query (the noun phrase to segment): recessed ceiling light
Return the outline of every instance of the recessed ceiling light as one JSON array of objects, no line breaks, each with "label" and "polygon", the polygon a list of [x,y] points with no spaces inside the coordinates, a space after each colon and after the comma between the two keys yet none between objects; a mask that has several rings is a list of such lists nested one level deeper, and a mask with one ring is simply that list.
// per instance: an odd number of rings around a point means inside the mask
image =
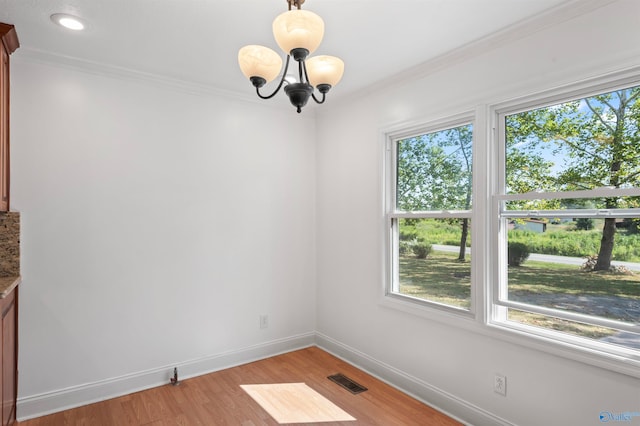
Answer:
[{"label": "recessed ceiling light", "polygon": [[84,23],[77,17],[68,14],[59,13],[51,15],[50,17],[53,22],[66,28],[77,31],[83,30],[85,27]]}]

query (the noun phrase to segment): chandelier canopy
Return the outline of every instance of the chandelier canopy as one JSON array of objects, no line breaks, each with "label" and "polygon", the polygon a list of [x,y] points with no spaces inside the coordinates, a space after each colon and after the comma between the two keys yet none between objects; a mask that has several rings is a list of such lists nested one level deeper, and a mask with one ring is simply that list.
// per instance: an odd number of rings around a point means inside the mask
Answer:
[{"label": "chandelier canopy", "polygon": [[[260,93],[260,88],[277,77],[282,69],[282,60],[279,54],[269,48],[258,45],[248,45],[241,48],[238,54],[238,62],[243,73],[251,82],[256,89],[257,95],[263,99],[269,99],[278,93],[285,82],[284,90],[299,114],[311,96],[317,104],[323,103],[327,92],[341,80],[344,70],[344,62],[337,57],[324,55],[309,57],[319,46],[324,34],[324,22],[316,13],[300,9],[305,0],[287,0],[290,9],[276,17],[272,26],[274,37],[278,45],[286,55],[286,63],[279,83],[274,92],[266,96]],[[287,74],[291,57],[298,63],[298,75],[296,81],[290,81]],[[314,93],[314,86],[322,96],[319,100]],[[292,11],[292,5],[297,8]]]}]

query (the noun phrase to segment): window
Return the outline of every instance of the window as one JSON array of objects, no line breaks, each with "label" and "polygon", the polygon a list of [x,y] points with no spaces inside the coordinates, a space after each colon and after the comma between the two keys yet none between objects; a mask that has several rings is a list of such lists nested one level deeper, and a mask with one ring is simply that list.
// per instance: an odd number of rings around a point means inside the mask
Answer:
[{"label": "window", "polygon": [[502,164],[494,206],[499,222],[494,238],[498,256],[493,299],[492,321],[498,325],[604,352],[640,359],[640,86],[627,86],[549,104],[509,109],[498,114],[498,132]]},{"label": "window", "polygon": [[471,311],[471,230],[473,125],[468,121],[442,126],[436,130],[430,130],[389,138],[387,168],[389,172],[387,190],[387,205],[389,270],[386,294],[405,300],[460,311]]},{"label": "window", "polygon": [[582,82],[570,88],[494,106],[478,105],[474,115],[459,116],[433,125],[395,128],[384,132],[385,274],[383,305],[508,340],[636,376],[640,362],[640,82],[638,74],[620,73],[616,77]]}]

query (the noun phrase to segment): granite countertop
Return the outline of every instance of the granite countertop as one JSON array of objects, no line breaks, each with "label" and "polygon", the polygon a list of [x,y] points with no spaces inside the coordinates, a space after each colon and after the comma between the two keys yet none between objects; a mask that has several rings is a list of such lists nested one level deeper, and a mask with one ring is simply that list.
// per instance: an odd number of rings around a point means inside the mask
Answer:
[{"label": "granite countertop", "polygon": [[7,277],[0,277],[0,299],[4,298],[16,287],[20,284],[21,280],[21,276],[11,276]]}]

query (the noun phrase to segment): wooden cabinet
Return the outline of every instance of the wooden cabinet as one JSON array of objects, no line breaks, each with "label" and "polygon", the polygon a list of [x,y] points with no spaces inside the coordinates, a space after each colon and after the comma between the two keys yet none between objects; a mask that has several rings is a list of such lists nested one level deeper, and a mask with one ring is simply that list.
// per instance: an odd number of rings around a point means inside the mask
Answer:
[{"label": "wooden cabinet", "polygon": [[12,425],[16,419],[17,377],[17,333],[18,287],[16,287],[2,299],[0,299],[1,324],[2,334],[1,362],[2,368],[1,375],[2,383],[0,387],[2,404],[2,426]]},{"label": "wooden cabinet", "polygon": [[2,23],[0,23],[0,36],[1,40],[0,47],[0,211],[9,211],[10,191],[10,186],[9,182],[10,174],[9,113],[10,109],[9,98],[10,92],[9,84],[10,70],[9,55],[15,51],[19,46],[17,35],[14,26]]},{"label": "wooden cabinet", "polygon": [[[3,273],[0,279],[1,287],[6,283],[10,284],[8,289],[2,289],[0,296],[0,328],[2,332],[0,353],[1,357],[0,384],[1,418],[2,426],[12,425],[16,419],[17,377],[17,331],[18,319],[17,315],[18,305],[18,289],[15,285],[17,277],[3,277],[7,271],[0,271]],[[10,99],[10,66],[9,57],[19,46],[17,35],[13,25],[0,23],[0,212],[8,212],[10,205],[10,188],[9,184],[10,162],[9,129]],[[19,265],[18,270],[10,272],[19,275]],[[13,213],[1,213],[6,216]],[[3,250],[3,256],[7,255]]]}]

